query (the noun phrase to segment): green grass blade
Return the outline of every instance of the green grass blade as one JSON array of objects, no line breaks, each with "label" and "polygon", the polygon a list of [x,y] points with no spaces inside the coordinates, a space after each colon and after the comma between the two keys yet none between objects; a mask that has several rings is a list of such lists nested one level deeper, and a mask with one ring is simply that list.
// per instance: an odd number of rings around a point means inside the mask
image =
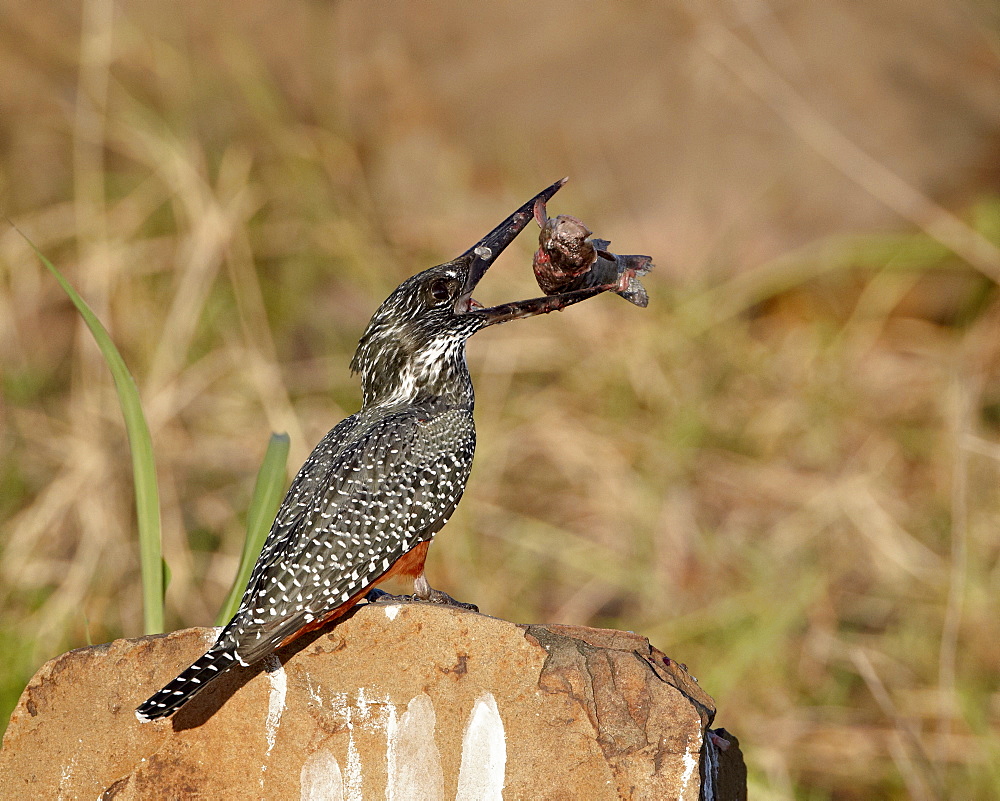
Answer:
[{"label": "green grass blade", "polygon": [[162,632],[164,624],[164,566],[162,557],[160,508],[151,438],[135,382],[106,329],[88,305],[54,265],[53,265],[25,235],[26,240],[42,262],[57,280],[74,304],[90,330],[112,374],[124,418],[132,459],[143,592],[143,617],[145,634]]},{"label": "green grass blade", "polygon": [[285,489],[285,472],[290,441],[288,434],[272,434],[261,466],[259,470],[247,518],[247,532],[236,578],[216,620],[216,625],[223,625],[231,619],[236,611],[249,580],[254,565],[261,551]]}]

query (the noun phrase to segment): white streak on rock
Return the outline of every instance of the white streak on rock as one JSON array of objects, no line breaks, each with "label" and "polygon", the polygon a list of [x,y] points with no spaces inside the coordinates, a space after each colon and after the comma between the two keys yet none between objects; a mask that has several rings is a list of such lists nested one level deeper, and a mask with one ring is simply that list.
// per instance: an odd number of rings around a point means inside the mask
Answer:
[{"label": "white streak on rock", "polygon": [[386,753],[387,761],[387,774],[390,778],[387,785],[386,797],[388,801],[392,801],[393,784],[391,778],[396,773],[397,755],[396,747],[398,740],[398,721],[395,707],[391,702],[388,706],[388,714],[385,723],[385,730],[387,741],[387,749]]},{"label": "white streak on rock", "polygon": [[367,698],[365,688],[363,687],[358,687],[356,705],[359,715],[361,721],[367,721],[370,714],[371,705],[371,701]]},{"label": "white streak on rock", "polygon": [[444,796],[444,782],[439,753],[434,738],[436,717],[432,701],[426,693],[422,693],[410,700],[405,713],[397,721],[394,712],[390,716],[386,726],[387,740],[387,801],[409,801],[414,798],[423,801],[437,801]]},{"label": "white streak on rock", "polygon": [[265,729],[266,738],[268,743],[265,760],[275,746],[277,731],[284,708],[287,690],[287,678],[282,665],[277,656],[270,654],[264,661],[264,667],[268,674],[268,678],[271,685]]},{"label": "white streak on rock", "polygon": [[347,706],[346,711],[346,722],[349,735],[346,774],[344,781],[344,793],[345,801],[364,801],[362,782],[362,769],[360,757],[354,738],[353,709]]},{"label": "white streak on rock", "polygon": [[680,784],[680,793],[678,797],[678,801],[684,801],[685,794],[689,783],[694,775],[699,763],[697,755],[701,750],[701,743],[700,738],[695,742],[689,743],[683,756],[684,771],[681,777]]},{"label": "white streak on rock", "polygon": [[320,749],[308,758],[302,768],[300,775],[300,795],[301,801],[345,801],[343,778],[339,764],[333,753],[328,750]]},{"label": "white streak on rock", "polygon": [[388,732],[389,726],[395,726],[397,720],[395,707],[387,695],[378,699],[374,699],[370,702],[373,707],[370,713],[368,724],[372,729]]},{"label": "white streak on rock", "polygon": [[71,759],[69,763],[62,768],[58,789],[58,798],[63,799],[67,787],[72,780],[77,761],[77,757],[75,754]]},{"label": "white streak on rock", "polygon": [[385,607],[384,611],[387,618],[391,621],[395,620],[400,608],[398,605],[390,605]]},{"label": "white streak on rock", "polygon": [[349,715],[347,701],[347,696],[345,692],[338,692],[331,694],[327,700],[331,712],[335,714],[346,718]]},{"label": "white streak on rock", "polygon": [[506,742],[505,731],[494,696],[487,691],[477,699],[472,709],[463,739],[461,764],[459,774],[456,801],[500,801],[505,780],[506,754]]},{"label": "white streak on rock", "polygon": [[308,690],[310,698],[317,706],[322,707],[323,705],[323,700],[320,694],[321,684],[318,689],[313,687],[311,680],[311,676],[307,675],[306,677]]}]

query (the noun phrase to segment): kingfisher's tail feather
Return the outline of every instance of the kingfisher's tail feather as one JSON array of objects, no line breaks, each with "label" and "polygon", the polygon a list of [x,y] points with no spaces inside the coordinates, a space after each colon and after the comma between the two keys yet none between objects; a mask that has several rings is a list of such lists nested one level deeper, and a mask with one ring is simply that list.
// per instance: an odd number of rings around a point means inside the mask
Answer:
[{"label": "kingfisher's tail feather", "polygon": [[232,650],[211,649],[136,709],[136,715],[139,720],[145,722],[170,716],[213,680],[235,664],[238,660]]}]

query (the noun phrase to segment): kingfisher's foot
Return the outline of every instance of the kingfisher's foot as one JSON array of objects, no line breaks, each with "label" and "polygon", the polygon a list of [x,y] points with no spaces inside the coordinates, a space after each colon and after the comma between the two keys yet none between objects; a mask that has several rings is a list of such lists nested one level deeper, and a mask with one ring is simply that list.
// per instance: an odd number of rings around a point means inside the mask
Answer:
[{"label": "kingfisher's foot", "polygon": [[423,600],[430,603],[446,605],[464,609],[478,613],[479,609],[477,605],[469,603],[460,602],[442,591],[431,589],[429,598],[421,599],[415,595],[414,600]]},{"label": "kingfisher's foot", "polygon": [[368,603],[391,604],[408,603],[421,600],[411,595],[393,595],[377,588],[373,588],[366,594],[365,599]]},{"label": "kingfisher's foot", "polygon": [[458,601],[442,591],[430,587],[424,579],[422,583],[418,581],[414,584],[416,592],[412,595],[393,595],[377,588],[370,589],[364,598],[368,603],[387,604],[400,604],[416,602],[432,603],[457,607],[478,613],[480,609],[476,605]]},{"label": "kingfisher's foot", "polygon": [[453,606],[475,612],[479,613],[479,608],[474,604],[463,603],[458,601],[442,591],[431,588],[424,575],[420,575],[414,582],[414,599],[432,603]]}]

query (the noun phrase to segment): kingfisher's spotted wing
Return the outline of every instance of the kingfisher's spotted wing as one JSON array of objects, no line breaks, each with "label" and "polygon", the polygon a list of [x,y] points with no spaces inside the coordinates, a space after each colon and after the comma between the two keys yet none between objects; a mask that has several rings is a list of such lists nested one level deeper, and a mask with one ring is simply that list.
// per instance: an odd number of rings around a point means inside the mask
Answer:
[{"label": "kingfisher's spotted wing", "polygon": [[323,439],[294,481],[275,521],[236,616],[219,639],[233,641],[239,660],[249,664],[266,654],[278,643],[371,587],[401,556],[440,529],[453,512],[463,492],[471,467],[476,437],[469,409],[433,410],[413,407],[367,425],[350,417]]}]

